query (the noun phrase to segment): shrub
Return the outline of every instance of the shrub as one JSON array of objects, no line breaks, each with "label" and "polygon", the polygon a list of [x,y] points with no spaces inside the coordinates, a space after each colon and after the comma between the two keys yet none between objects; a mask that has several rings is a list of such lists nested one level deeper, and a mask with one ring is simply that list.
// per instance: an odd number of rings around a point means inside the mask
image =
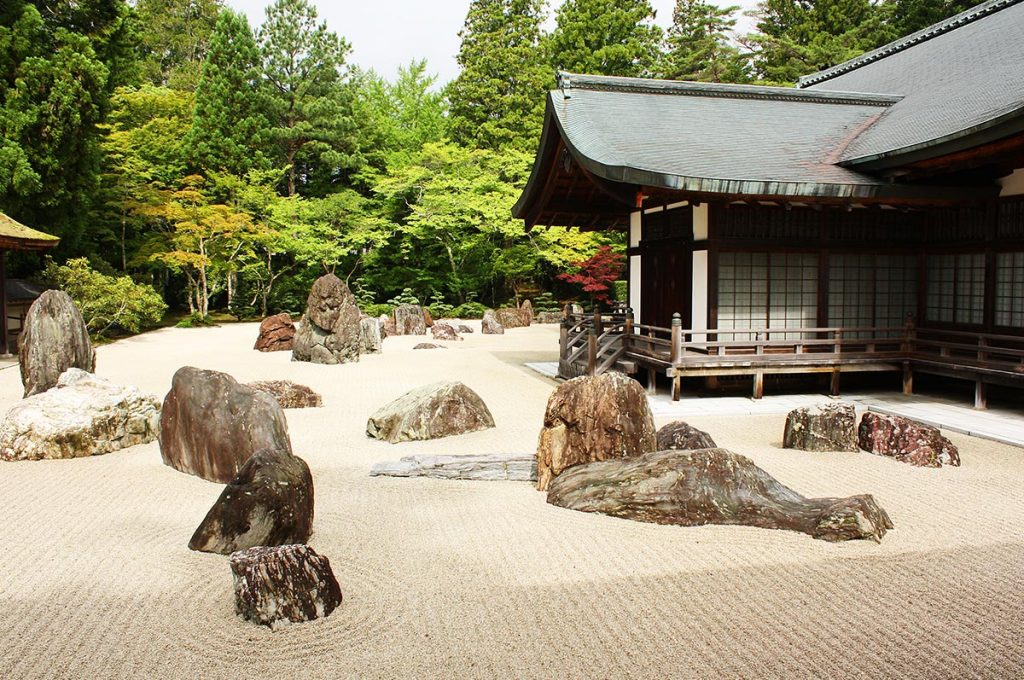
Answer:
[{"label": "shrub", "polygon": [[360,277],[353,282],[352,289],[356,302],[360,309],[364,310],[368,307],[375,304],[376,295],[368,286],[364,278]]},{"label": "shrub", "polygon": [[609,294],[614,294],[613,285],[621,274],[625,263],[625,257],[613,251],[610,246],[601,246],[595,254],[586,260],[572,263],[577,272],[559,274],[556,278],[566,282],[580,285],[584,293],[590,294],[592,303],[609,303]]},{"label": "shrub", "polygon": [[435,291],[431,297],[431,301],[428,307],[431,314],[434,318],[446,318],[452,315],[454,307],[444,301],[443,295],[439,292]]},{"label": "shrub", "polygon": [[561,311],[561,306],[550,292],[544,292],[534,297],[531,301],[533,308],[536,312],[557,312]]},{"label": "shrub", "polygon": [[208,327],[217,325],[207,317],[204,317],[196,313],[194,313],[182,319],[175,324],[175,327],[180,328],[185,328]]},{"label": "shrub", "polygon": [[403,304],[409,304],[420,305],[420,300],[414,294],[411,288],[406,287],[400,294],[388,300],[388,304],[395,306]]},{"label": "shrub", "polygon": [[88,329],[94,337],[102,337],[113,329],[135,334],[144,328],[155,326],[160,322],[167,308],[162,298],[151,286],[134,282],[128,275],[108,276],[93,269],[86,258],[75,258],[61,266],[50,260],[43,275],[56,286],[69,294],[81,312]]},{"label": "shrub", "polygon": [[450,315],[454,318],[465,319],[481,319],[489,307],[477,302],[467,302],[451,309]]},{"label": "shrub", "polygon": [[614,300],[616,301],[625,303],[628,298],[628,281],[622,280],[617,280],[613,282]]},{"label": "shrub", "polygon": [[369,316],[374,317],[379,317],[383,314],[387,314],[389,315],[393,312],[395,305],[384,303],[382,304],[374,304],[360,305],[360,309]]}]

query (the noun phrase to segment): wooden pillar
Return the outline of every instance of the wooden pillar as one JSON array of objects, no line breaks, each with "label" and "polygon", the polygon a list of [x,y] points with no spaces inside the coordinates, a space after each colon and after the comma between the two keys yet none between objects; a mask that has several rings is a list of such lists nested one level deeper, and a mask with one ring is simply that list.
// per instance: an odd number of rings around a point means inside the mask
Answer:
[{"label": "wooden pillar", "polygon": [[759,370],[754,373],[752,396],[753,399],[761,399],[763,395],[763,371]]},{"label": "wooden pillar", "polygon": [[594,376],[596,372],[597,346],[597,336],[596,329],[592,327],[589,331],[587,340],[588,346],[587,373],[588,376]]},{"label": "wooden pillar", "polygon": [[[678,312],[673,314],[671,325],[671,341],[670,360],[674,370],[681,360],[682,354],[682,321],[681,316]],[[678,373],[674,371],[672,379],[672,401],[679,401],[681,394],[681,379]]]},{"label": "wooden pillar", "polygon": [[681,379],[679,375],[675,374],[672,379],[672,401],[678,401],[681,396]]},{"label": "wooden pillar", "polygon": [[840,370],[838,366],[833,370],[831,375],[830,388],[830,396],[839,396],[840,392]]},{"label": "wooden pillar", "polygon": [[987,392],[985,383],[980,378],[976,380],[975,387],[975,408],[981,410],[987,409]]},{"label": "wooden pillar", "polygon": [[903,363],[903,379],[902,384],[903,394],[909,396],[913,394],[913,374],[910,362],[905,360]]},{"label": "wooden pillar", "polygon": [[10,353],[8,330],[8,316],[7,305],[6,282],[6,250],[0,249],[0,342],[1,354],[6,355]]}]

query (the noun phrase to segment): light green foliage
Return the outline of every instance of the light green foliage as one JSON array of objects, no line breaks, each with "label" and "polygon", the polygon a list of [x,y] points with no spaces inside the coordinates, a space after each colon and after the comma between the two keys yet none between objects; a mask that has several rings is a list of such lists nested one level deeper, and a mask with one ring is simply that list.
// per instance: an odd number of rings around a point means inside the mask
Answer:
[{"label": "light green foliage", "polygon": [[617,280],[613,282],[613,300],[620,302],[625,302],[628,298],[628,281],[622,280]]},{"label": "light green foliage", "polygon": [[577,73],[618,76],[650,76],[656,69],[662,32],[653,22],[656,13],[648,0],[566,0],[556,12],[557,27],[548,40],[553,68]]},{"label": "light green foliage", "polygon": [[377,318],[385,314],[389,315],[393,312],[395,305],[385,303],[380,304],[375,304],[359,305],[361,311],[372,317]]},{"label": "light green foliage", "polygon": [[489,307],[479,302],[467,302],[453,308],[451,312],[451,317],[462,319],[481,319]]},{"label": "light green foliage", "polygon": [[893,38],[904,36],[917,31],[953,15],[966,10],[977,4],[977,0],[887,0],[880,9],[887,13],[887,21],[892,28]]},{"label": "light green foliage", "polygon": [[351,116],[352,92],[341,81],[349,46],[346,41],[327,29],[325,22],[318,22],[316,9],[306,0],[276,0],[266,9],[266,18],[258,33],[258,41],[262,55],[264,75],[268,83],[268,116],[271,126],[269,132],[275,147],[277,164],[287,167],[287,195],[294,196],[299,189],[298,183],[301,177],[308,183],[315,181],[328,184],[339,169],[352,169],[358,164],[354,154],[355,126]]},{"label": "light green foliage", "polygon": [[460,36],[462,40],[457,60],[462,69],[458,77],[450,83],[446,91],[450,109],[450,135],[455,142],[470,147],[490,149],[512,148],[524,151],[534,151],[541,131],[546,91],[554,87],[554,73],[547,64],[542,51],[541,28],[545,14],[543,0],[473,0]]},{"label": "light green foliage", "polygon": [[137,283],[127,276],[108,276],[93,269],[86,258],[74,258],[61,266],[50,260],[44,272],[44,278],[69,294],[82,314],[91,335],[100,338],[114,330],[135,333],[159,323],[167,307],[161,297],[151,286]]},{"label": "light green foliage", "polygon": [[661,76],[668,79],[713,82],[744,82],[749,80],[747,59],[731,41],[739,6],[720,7],[704,0],[676,0],[673,15],[673,22],[666,36],[666,52],[663,56],[660,68]]},{"label": "light green foliage", "polygon": [[536,312],[557,312],[561,310],[561,307],[551,292],[544,292],[533,297],[531,303]]},{"label": "light green foliage", "polygon": [[451,316],[454,308],[452,305],[445,303],[444,296],[440,291],[435,291],[431,296],[428,308],[431,314],[435,319],[442,318],[447,318]]},{"label": "light green foliage", "polygon": [[412,289],[407,287],[403,289],[401,293],[388,300],[388,305],[396,306],[404,304],[419,305],[421,300],[414,294]]},{"label": "light green foliage", "polygon": [[186,142],[189,157],[195,167],[203,171],[224,171],[241,176],[252,170],[267,170],[269,164],[262,150],[263,138],[268,133],[268,122],[263,112],[265,100],[259,51],[245,16],[230,10],[223,10],[212,37],[196,91],[194,117]]},{"label": "light green foliage", "polygon": [[203,61],[223,4],[222,0],[137,0],[136,6],[137,22],[139,28],[142,56],[139,66],[144,80],[155,85],[170,86],[176,89],[193,90],[198,82]]}]

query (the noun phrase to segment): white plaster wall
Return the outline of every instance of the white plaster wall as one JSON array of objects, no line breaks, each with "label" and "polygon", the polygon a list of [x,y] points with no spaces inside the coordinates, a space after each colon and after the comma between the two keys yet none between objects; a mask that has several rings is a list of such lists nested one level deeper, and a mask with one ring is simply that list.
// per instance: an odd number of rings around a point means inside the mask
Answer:
[{"label": "white plaster wall", "polygon": [[1014,172],[998,180],[1001,187],[1000,196],[1012,196],[1024,194],[1024,168],[1014,170]]},{"label": "white plaster wall", "polygon": [[[707,309],[708,305],[708,250],[695,250],[692,255],[692,278],[691,321],[693,329],[704,329],[708,327]],[[693,341],[705,341],[706,334],[694,334]]]},{"label": "white plaster wall", "polygon": [[693,235],[694,241],[704,241],[708,239],[708,218],[709,208],[707,202],[693,207]]},{"label": "white plaster wall", "polygon": [[[639,323],[642,318],[641,313],[641,256],[630,256],[629,303],[634,312],[634,319]],[[629,247],[633,248],[639,246],[641,235],[642,211],[631,212],[629,238]]]}]

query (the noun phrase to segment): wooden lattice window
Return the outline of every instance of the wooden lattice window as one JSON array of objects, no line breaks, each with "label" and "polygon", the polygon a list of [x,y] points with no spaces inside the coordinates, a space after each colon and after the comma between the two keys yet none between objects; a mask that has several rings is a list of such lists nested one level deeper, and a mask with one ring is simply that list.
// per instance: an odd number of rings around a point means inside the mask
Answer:
[{"label": "wooden lattice window", "polygon": [[932,254],[927,257],[927,274],[926,319],[931,322],[979,325],[984,321],[984,296],[985,258],[983,253],[965,253],[963,254]]},{"label": "wooden lattice window", "polygon": [[916,255],[836,254],[830,257],[829,274],[828,325],[849,328],[885,327],[890,328],[900,327],[905,323],[907,315],[915,313],[917,307],[918,269]]},{"label": "wooden lattice window", "polygon": [[1013,252],[1011,253],[998,253],[996,259],[995,312],[995,325],[1013,328],[1024,328],[1024,252]]},{"label": "wooden lattice window", "polygon": [[[817,323],[817,285],[818,259],[816,254],[796,253],[760,253],[724,252],[719,255],[718,298],[718,327],[722,329],[749,329],[814,327]],[[754,338],[751,334],[735,336],[739,340]],[[772,338],[783,339],[781,335]],[[801,334],[788,334],[797,337]]]}]

